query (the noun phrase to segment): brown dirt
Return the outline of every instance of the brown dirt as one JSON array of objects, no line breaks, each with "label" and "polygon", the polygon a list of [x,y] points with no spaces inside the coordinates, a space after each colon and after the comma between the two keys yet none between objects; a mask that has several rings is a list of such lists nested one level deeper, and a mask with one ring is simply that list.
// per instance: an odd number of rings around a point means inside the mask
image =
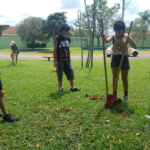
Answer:
[{"label": "brown dirt", "polygon": [[73,110],[71,109],[60,109],[60,111],[69,112],[73,112]]},{"label": "brown dirt", "polygon": [[91,100],[95,100],[100,99],[103,97],[106,97],[103,95],[97,96],[93,96],[86,94],[86,97],[90,97]]},{"label": "brown dirt", "polygon": [[105,103],[105,108],[108,109],[113,109],[113,107],[121,103],[122,101],[120,98],[118,99],[112,102],[114,103],[111,104]]},{"label": "brown dirt", "polygon": [[128,115],[128,112],[127,112],[122,109],[118,109],[117,112],[118,113],[121,115]]}]

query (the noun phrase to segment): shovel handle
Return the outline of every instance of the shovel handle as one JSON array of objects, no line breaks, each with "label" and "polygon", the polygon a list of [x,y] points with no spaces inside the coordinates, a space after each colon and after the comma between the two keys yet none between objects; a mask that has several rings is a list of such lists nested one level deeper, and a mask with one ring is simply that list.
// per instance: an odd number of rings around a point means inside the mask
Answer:
[{"label": "shovel handle", "polygon": [[[102,38],[103,47],[103,51],[104,65],[105,77],[106,91],[107,96],[108,94],[108,87],[107,74],[106,63],[105,50],[105,44],[103,36]],[[103,19],[101,19],[101,22],[102,34],[104,30],[103,27]]]}]

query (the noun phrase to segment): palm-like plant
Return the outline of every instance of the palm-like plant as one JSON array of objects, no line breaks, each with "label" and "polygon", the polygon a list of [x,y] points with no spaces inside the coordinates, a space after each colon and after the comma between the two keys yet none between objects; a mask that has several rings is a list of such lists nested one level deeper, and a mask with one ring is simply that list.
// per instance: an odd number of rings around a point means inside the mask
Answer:
[{"label": "palm-like plant", "polygon": [[146,10],[143,12],[139,12],[138,15],[139,15],[141,20],[142,20],[143,23],[150,23],[150,10]]}]

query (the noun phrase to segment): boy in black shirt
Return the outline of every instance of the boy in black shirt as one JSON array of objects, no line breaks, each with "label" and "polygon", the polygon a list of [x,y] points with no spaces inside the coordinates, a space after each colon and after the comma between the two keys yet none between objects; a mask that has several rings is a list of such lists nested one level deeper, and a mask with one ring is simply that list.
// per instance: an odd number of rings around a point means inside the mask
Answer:
[{"label": "boy in black shirt", "polygon": [[62,83],[63,71],[64,71],[66,75],[68,80],[69,80],[71,86],[70,91],[74,92],[76,91],[80,91],[82,90],[74,86],[74,74],[70,59],[70,54],[69,45],[71,41],[67,34],[70,30],[70,29],[69,25],[65,24],[62,24],[60,27],[59,32],[60,30],[60,34],[55,37],[54,42],[54,50],[53,54],[54,60],[54,65],[58,70],[58,76],[59,82],[58,80],[59,86],[59,92],[62,93],[63,91]]},{"label": "boy in black shirt", "polygon": [[[2,87],[2,83],[0,79],[0,109],[2,110],[3,114],[0,113],[1,118],[3,115],[3,121],[12,122],[17,121],[21,120],[20,119],[9,114],[8,113],[6,108],[5,103],[3,96],[4,96],[4,92]],[[10,26],[7,25],[1,25],[0,23],[0,38],[2,34],[2,31]]]}]

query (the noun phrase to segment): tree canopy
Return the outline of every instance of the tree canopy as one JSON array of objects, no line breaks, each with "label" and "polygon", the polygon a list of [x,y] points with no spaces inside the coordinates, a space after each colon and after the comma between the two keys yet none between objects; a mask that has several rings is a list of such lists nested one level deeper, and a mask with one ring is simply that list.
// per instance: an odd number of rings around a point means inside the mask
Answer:
[{"label": "tree canopy", "polygon": [[148,32],[150,24],[150,10],[145,10],[147,11],[141,12],[138,13],[139,17],[134,20],[134,22],[132,30],[132,36],[134,40],[135,38],[136,44],[140,41],[138,40],[142,40],[142,42],[141,46],[144,46],[144,40],[145,42],[148,36]]},{"label": "tree canopy", "polygon": [[44,34],[48,34],[48,36],[50,39],[53,35],[53,29],[55,32],[55,34],[59,34],[59,28],[62,23],[66,23],[67,22],[66,18],[67,20],[66,14],[65,16],[66,12],[57,12],[53,14],[50,14],[47,18],[47,20],[43,22],[43,25],[42,30]]},{"label": "tree canopy", "polygon": [[[119,8],[120,10],[120,5],[116,3],[115,5],[114,3],[114,6],[109,8],[107,5],[107,0],[97,0],[95,6],[95,28],[94,32],[96,39],[97,37],[98,42],[98,46],[100,46],[100,40],[101,24],[100,20],[103,19],[104,29],[105,30],[106,30],[111,27],[112,27],[113,24],[116,19],[117,17],[118,19],[118,13],[117,15]],[[90,30],[92,33],[93,31],[92,27],[93,25],[93,18],[94,8],[94,4],[90,5],[87,5],[87,13],[86,13],[86,9],[85,11],[81,13],[81,18],[82,22],[81,27],[87,30],[91,29]],[[75,23],[76,27],[79,27],[78,19]],[[87,15],[89,18],[89,23],[87,17]],[[87,14],[88,13],[88,16]]]},{"label": "tree canopy", "polygon": [[33,50],[35,47],[35,42],[36,40],[44,42],[47,42],[48,41],[48,37],[47,35],[42,33],[41,29],[43,24],[43,19],[39,17],[29,17],[23,20],[19,23],[17,25],[17,32],[23,42],[27,43],[31,42],[32,44]]}]

